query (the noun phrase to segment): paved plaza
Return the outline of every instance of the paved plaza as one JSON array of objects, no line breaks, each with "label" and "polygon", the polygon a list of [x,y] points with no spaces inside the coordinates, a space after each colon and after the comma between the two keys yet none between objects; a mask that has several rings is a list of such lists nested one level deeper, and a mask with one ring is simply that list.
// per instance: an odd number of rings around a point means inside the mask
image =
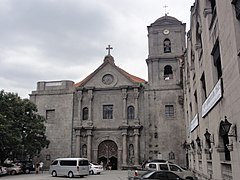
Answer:
[{"label": "paved plaza", "polygon": [[[4,176],[0,176],[0,180],[59,180],[70,179],[67,177],[52,177],[47,171],[42,174],[43,173],[41,173],[37,175],[33,173],[29,174],[12,175]],[[76,177],[71,179],[91,180],[127,180],[128,175],[128,171],[123,171],[113,170],[111,171],[104,171],[102,174],[98,175],[90,175],[83,178]]]}]

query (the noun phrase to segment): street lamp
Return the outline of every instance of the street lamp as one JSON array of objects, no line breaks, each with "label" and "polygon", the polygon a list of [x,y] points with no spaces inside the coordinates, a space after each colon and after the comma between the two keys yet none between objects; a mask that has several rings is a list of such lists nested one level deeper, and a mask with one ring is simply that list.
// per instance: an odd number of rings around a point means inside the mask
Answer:
[{"label": "street lamp", "polygon": [[206,131],[204,135],[207,143],[208,144],[208,148],[204,150],[206,150],[207,153],[208,151],[210,161],[212,159],[211,152],[212,154],[211,144],[211,140],[210,139],[211,135],[208,131],[208,129],[206,129]]},{"label": "street lamp", "polygon": [[206,139],[206,141],[209,141],[210,143],[210,138],[211,134],[207,131],[209,130],[207,128],[206,131],[204,135]]},{"label": "street lamp", "polygon": [[228,135],[230,128],[232,124],[233,123],[228,122],[227,117],[226,115],[225,117],[225,121],[222,120],[220,123],[220,134],[221,136]]}]

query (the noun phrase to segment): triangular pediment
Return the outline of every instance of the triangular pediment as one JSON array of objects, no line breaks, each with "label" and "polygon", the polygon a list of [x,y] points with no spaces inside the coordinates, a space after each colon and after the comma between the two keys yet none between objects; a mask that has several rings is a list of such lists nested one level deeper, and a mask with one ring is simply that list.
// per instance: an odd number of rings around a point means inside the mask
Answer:
[{"label": "triangular pediment", "polygon": [[103,64],[102,64],[92,73],[80,82],[75,84],[76,87],[86,87],[105,88],[111,88],[125,86],[132,86],[146,83],[146,81],[142,79],[132,75],[115,65],[113,57],[109,55],[105,57]]}]

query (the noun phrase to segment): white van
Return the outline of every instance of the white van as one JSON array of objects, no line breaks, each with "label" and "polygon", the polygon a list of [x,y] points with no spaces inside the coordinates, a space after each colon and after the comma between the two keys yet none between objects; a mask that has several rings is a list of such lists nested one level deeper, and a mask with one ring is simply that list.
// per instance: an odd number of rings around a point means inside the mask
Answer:
[{"label": "white van", "polygon": [[89,163],[88,159],[84,158],[59,158],[55,160],[54,160],[50,166],[49,172],[52,176],[56,177],[57,176],[67,176],[71,178],[75,176],[79,176],[81,177],[89,175]]}]

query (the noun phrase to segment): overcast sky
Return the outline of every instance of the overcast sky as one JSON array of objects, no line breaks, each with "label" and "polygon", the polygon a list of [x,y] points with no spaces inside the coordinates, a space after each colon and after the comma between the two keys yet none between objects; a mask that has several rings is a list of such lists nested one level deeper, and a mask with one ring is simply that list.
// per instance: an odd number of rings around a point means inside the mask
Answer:
[{"label": "overcast sky", "polygon": [[194,0],[0,0],[0,90],[3,89],[7,92],[12,92],[17,93],[23,98],[28,98],[31,91],[36,90],[36,85],[38,81],[64,80],[71,80],[75,82],[79,82],[101,65],[106,54],[107,54],[106,48],[109,43],[113,48],[111,53],[115,60],[115,64],[130,73],[147,80],[147,66],[145,60],[148,56],[147,26],[165,14],[165,9],[163,6],[167,5],[166,11],[169,16],[173,16],[187,25],[187,31],[189,28],[190,8],[193,4]]}]

